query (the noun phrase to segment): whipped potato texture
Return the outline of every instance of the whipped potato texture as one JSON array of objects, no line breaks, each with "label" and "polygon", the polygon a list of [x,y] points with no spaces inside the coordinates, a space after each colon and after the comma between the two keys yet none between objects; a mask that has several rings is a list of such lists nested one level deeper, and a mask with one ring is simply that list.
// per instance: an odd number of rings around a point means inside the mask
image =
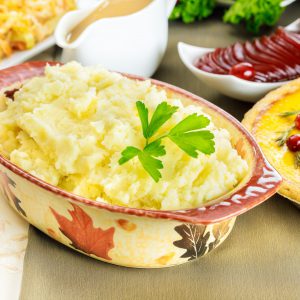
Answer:
[{"label": "whipped potato texture", "polygon": [[167,131],[187,116],[193,113],[204,114],[200,106],[183,104],[180,99],[170,98],[164,90],[152,85],[150,81],[140,81],[129,79],[118,74],[107,71],[99,67],[83,67],[77,63],[73,62],[62,66],[46,67],[45,76],[32,78],[24,83],[19,91],[14,94],[14,101],[3,94],[0,98],[0,154],[18,166],[44,181],[68,191],[96,201],[131,207],[157,209],[179,209],[199,207],[211,200],[232,190],[244,177],[248,170],[247,162],[241,158],[231,143],[227,129],[216,128],[212,121],[207,129],[214,133],[216,151],[211,155],[199,154],[197,159],[190,157],[169,140],[163,140],[167,153],[163,158],[162,179],[157,183],[148,175],[136,157],[123,165],[118,164],[122,151],[128,146],[143,147],[145,141],[142,133],[140,119],[135,105],[137,100],[144,101],[151,116],[159,103],[165,101],[180,108],[174,115],[160,130]]}]

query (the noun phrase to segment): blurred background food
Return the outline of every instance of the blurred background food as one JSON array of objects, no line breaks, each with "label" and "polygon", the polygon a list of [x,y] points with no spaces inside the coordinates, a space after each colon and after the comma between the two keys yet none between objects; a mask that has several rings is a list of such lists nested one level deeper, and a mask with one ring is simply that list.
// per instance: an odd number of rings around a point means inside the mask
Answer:
[{"label": "blurred background food", "polygon": [[277,23],[285,9],[284,8],[296,0],[178,0],[175,8],[171,16],[171,20],[181,19],[185,23],[191,23],[195,21],[207,18],[214,13],[216,7],[220,5],[229,7],[225,12],[223,16],[223,22],[234,24],[239,24],[241,23],[246,25],[247,31],[257,34],[263,26],[273,26]]},{"label": "blurred background food", "polygon": [[59,19],[66,12],[76,8],[76,0],[0,0],[0,59],[10,56],[15,50],[26,50],[32,48],[38,43],[42,41],[47,37],[52,34]]}]

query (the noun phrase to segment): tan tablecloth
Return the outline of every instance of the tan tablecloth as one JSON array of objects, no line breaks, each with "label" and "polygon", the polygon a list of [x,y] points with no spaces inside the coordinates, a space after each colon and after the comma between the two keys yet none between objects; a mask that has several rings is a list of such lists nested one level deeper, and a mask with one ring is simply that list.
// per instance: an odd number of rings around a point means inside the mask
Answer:
[{"label": "tan tablecloth", "polygon": [[[279,196],[275,196],[269,201],[238,218],[236,225],[228,240],[212,253],[197,261],[173,268],[148,270],[123,268],[96,261],[77,253],[55,242],[35,229],[31,228],[28,248],[25,261],[21,300],[98,299],[173,299],[282,299],[300,299],[300,211],[288,201]],[[164,60],[155,78],[177,85],[214,102],[240,119],[252,105],[233,100],[223,96],[202,84],[183,66],[178,57],[176,47],[178,41],[212,47],[230,44],[238,39],[242,40],[249,37],[240,29],[226,25],[213,19],[193,25],[171,24],[169,47]],[[300,7],[299,3],[290,8],[282,19],[282,24],[286,25],[300,15]]]}]

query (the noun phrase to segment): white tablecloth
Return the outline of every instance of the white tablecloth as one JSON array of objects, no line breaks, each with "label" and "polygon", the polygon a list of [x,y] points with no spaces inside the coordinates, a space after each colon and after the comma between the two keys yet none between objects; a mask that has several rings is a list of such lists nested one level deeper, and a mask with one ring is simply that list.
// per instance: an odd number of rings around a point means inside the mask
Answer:
[{"label": "white tablecloth", "polygon": [[[0,300],[18,300],[21,288],[23,268],[23,262],[28,240],[28,233],[29,225],[16,213],[13,210],[3,198],[0,189]],[[31,59],[33,60],[53,60],[55,55],[58,59],[59,54],[52,48]]]},{"label": "white tablecloth", "polygon": [[16,214],[4,199],[2,194],[0,192],[0,265],[0,300],[13,300],[18,299],[20,291],[22,277],[23,261],[27,244],[28,232],[28,224]]}]

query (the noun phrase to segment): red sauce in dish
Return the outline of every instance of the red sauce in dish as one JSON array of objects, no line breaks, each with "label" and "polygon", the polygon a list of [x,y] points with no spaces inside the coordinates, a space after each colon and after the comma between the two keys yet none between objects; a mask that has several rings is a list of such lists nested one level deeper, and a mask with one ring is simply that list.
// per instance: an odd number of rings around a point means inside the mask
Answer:
[{"label": "red sauce in dish", "polygon": [[226,48],[218,48],[214,51],[208,53],[196,61],[196,67],[207,72],[217,74],[230,74],[246,80],[258,82],[274,82],[290,80],[294,79],[300,76],[300,32],[294,32],[286,31],[282,28],[278,28],[271,36],[264,36],[251,42],[240,43],[238,42]]}]

